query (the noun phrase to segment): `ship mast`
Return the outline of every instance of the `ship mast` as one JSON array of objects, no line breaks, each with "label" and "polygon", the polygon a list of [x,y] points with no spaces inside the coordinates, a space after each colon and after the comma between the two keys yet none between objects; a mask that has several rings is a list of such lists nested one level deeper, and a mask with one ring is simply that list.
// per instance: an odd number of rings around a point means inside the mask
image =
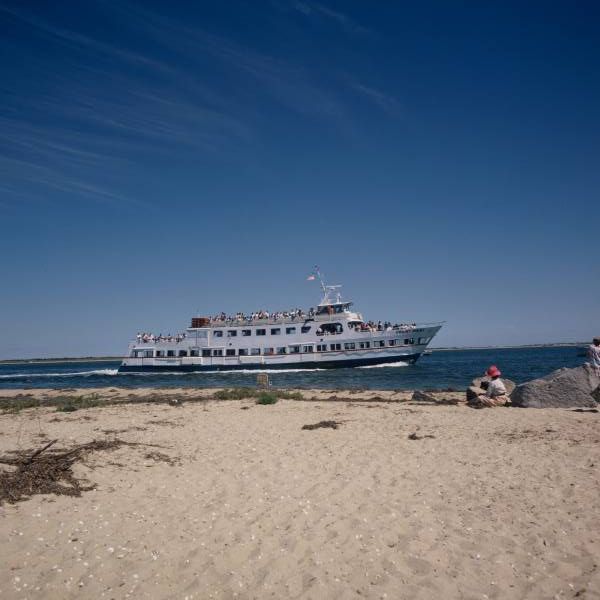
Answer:
[{"label": "ship mast", "polygon": [[[323,276],[318,267],[315,267],[315,273],[319,280],[323,293],[323,297],[319,305],[327,305],[341,302],[341,292],[339,291],[342,286],[340,285],[328,285],[326,284]],[[336,295],[335,301],[333,301],[331,297],[332,293]]]}]

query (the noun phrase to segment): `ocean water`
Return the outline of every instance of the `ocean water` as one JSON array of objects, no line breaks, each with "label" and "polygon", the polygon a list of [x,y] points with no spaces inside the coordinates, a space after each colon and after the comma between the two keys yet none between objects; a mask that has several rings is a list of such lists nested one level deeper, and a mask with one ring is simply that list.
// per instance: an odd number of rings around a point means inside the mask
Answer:
[{"label": "ocean water", "polygon": [[[496,364],[507,378],[519,383],[545,375],[561,367],[574,367],[582,364],[586,359],[579,355],[583,349],[574,347],[550,347],[544,348],[487,349],[481,350],[434,351],[431,355],[422,356],[415,365],[399,364],[330,370],[310,370],[268,371],[273,385],[285,388],[360,389],[440,389],[447,388],[464,389],[474,377],[480,376],[490,364]],[[149,374],[117,374],[118,362],[95,361],[77,362],[70,361],[57,363],[27,363],[0,365],[0,389],[33,388],[86,388],[112,386],[137,388],[144,387],[223,387],[250,386],[255,384],[257,371],[203,372],[184,374],[175,373]]]}]

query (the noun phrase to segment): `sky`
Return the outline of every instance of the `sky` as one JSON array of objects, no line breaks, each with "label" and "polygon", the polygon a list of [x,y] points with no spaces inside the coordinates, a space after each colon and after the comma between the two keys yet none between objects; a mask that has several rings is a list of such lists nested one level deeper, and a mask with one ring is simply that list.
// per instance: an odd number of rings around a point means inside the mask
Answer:
[{"label": "sky", "polygon": [[329,283],[342,283],[345,297],[368,319],[398,321],[447,321],[432,346],[510,345],[587,340],[600,333],[600,257],[597,250],[600,215],[600,6],[594,2],[380,2],[291,0],[211,2],[110,2],[60,3],[0,0],[0,358],[121,355],[137,331],[182,332],[193,315],[313,306],[321,299],[317,284],[305,279],[318,264]]}]

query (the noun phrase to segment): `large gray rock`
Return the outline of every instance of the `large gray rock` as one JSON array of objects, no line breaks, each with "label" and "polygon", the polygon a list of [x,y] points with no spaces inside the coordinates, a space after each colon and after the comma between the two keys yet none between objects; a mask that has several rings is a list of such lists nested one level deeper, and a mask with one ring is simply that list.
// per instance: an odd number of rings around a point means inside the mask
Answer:
[{"label": "large gray rock", "polygon": [[542,378],[533,380],[517,386],[510,396],[513,406],[540,408],[553,407],[563,408],[574,407],[595,407],[597,403],[591,393],[600,385],[600,379],[594,370],[588,364],[575,368],[563,368],[553,372]]}]

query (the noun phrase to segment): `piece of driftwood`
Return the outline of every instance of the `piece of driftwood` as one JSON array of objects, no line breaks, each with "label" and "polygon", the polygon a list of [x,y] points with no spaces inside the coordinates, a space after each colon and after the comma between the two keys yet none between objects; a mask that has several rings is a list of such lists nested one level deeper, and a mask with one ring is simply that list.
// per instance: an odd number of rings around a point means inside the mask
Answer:
[{"label": "piece of driftwood", "polygon": [[319,428],[328,428],[337,429],[340,423],[332,420],[326,420],[313,424],[309,424],[303,425],[302,430],[313,430]]},{"label": "piece of driftwood", "polygon": [[435,438],[435,436],[430,434],[425,434],[427,435],[420,436],[415,432],[412,433],[408,435],[408,439],[413,440],[420,440],[426,438]]},{"label": "piece of driftwood", "polygon": [[25,464],[29,464],[38,456],[58,441],[57,439],[54,439],[40,449],[36,450],[24,463]]}]

